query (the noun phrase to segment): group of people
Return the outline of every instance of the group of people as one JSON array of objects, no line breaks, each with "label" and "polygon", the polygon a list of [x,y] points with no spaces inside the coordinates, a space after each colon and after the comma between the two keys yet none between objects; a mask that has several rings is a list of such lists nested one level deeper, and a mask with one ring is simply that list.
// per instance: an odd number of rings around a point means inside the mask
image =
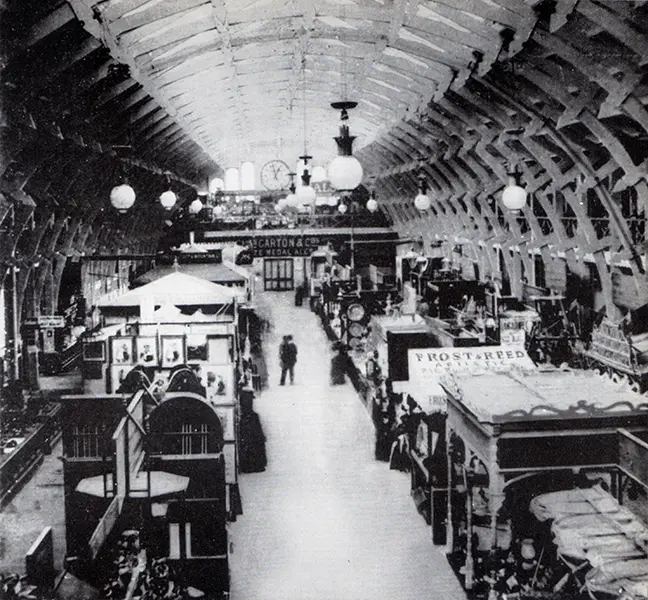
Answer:
[{"label": "group of people", "polygon": [[424,415],[420,408],[409,395],[396,394],[391,391],[385,381],[377,389],[377,394],[373,406],[373,419],[376,430],[375,459],[380,461],[389,462],[391,469],[407,472],[411,468],[410,449],[413,446],[419,423]]}]

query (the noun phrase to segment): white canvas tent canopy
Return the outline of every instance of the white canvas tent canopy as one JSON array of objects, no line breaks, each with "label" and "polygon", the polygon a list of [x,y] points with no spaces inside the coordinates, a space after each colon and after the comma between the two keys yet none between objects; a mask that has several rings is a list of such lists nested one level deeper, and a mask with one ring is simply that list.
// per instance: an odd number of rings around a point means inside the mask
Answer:
[{"label": "white canvas tent canopy", "polygon": [[178,307],[199,305],[206,306],[231,304],[242,295],[240,289],[232,288],[220,285],[176,271],[146,285],[129,291],[121,296],[100,303],[100,308],[120,308],[137,307],[145,303],[153,303],[156,307],[170,304]]}]

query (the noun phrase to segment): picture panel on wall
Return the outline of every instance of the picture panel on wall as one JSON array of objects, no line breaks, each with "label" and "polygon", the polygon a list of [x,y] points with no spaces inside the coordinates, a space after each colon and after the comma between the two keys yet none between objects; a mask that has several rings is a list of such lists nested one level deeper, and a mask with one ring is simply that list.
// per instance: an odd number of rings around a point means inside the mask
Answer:
[{"label": "picture panel on wall", "polygon": [[171,367],[182,364],[185,362],[184,336],[162,336],[161,340],[162,358],[162,367]]}]

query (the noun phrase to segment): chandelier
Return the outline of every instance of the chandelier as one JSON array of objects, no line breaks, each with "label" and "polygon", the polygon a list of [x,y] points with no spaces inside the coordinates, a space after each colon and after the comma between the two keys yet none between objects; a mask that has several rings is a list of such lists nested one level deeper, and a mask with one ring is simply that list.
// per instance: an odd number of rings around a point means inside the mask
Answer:
[{"label": "chandelier", "polygon": [[340,135],[335,138],[338,148],[338,156],[329,164],[328,174],[331,185],[338,190],[353,190],[360,184],[363,174],[363,169],[361,164],[352,154],[352,147],[355,137],[349,135],[349,126],[345,123],[349,120],[348,111],[356,107],[358,102],[343,101],[331,103],[332,109],[341,110],[341,116]]}]

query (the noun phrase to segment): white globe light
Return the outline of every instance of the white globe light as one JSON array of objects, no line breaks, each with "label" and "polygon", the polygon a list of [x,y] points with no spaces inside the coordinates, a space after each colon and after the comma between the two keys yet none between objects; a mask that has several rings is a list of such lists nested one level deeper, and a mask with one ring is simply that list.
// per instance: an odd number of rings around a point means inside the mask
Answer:
[{"label": "white globe light", "polygon": [[505,206],[506,207],[511,210],[519,210],[526,205],[527,193],[521,186],[515,185],[508,185],[504,190],[502,194],[502,201]]},{"label": "white globe light", "polygon": [[311,178],[311,182],[316,183],[324,182],[327,178],[327,174],[325,169],[321,166],[315,166],[312,171]]},{"label": "white globe light", "polygon": [[296,194],[292,193],[291,192],[284,200],[284,205],[290,207],[294,207],[298,206],[299,202],[299,201]]},{"label": "white globe light", "polygon": [[161,204],[166,210],[170,210],[176,203],[177,197],[175,193],[171,190],[167,190],[160,195],[159,199]]},{"label": "white globe light", "polygon": [[189,206],[189,212],[192,214],[198,214],[203,208],[203,204],[197,197]]},{"label": "white globe light", "polygon": [[338,206],[338,210],[341,214],[345,214],[346,213],[348,209],[347,205],[343,203]]},{"label": "white globe light", "polygon": [[136,196],[135,192],[132,187],[126,184],[122,184],[113,188],[110,194],[110,200],[113,207],[120,212],[125,212],[133,206]]},{"label": "white globe light", "polygon": [[305,186],[301,186],[297,191],[296,195],[298,200],[297,204],[310,204],[316,200],[316,191],[309,185]]},{"label": "white globe light", "polygon": [[328,171],[329,181],[334,188],[340,190],[352,190],[356,188],[362,180],[363,172],[362,164],[353,156],[338,156],[330,163]]},{"label": "white globe light", "polygon": [[376,200],[372,198],[371,198],[367,201],[366,206],[366,208],[371,212],[376,212],[378,208],[378,204]]},{"label": "white globe light", "polygon": [[416,197],[414,201],[415,207],[420,211],[425,211],[429,209],[431,205],[431,201],[428,195],[426,194],[419,193]]}]

